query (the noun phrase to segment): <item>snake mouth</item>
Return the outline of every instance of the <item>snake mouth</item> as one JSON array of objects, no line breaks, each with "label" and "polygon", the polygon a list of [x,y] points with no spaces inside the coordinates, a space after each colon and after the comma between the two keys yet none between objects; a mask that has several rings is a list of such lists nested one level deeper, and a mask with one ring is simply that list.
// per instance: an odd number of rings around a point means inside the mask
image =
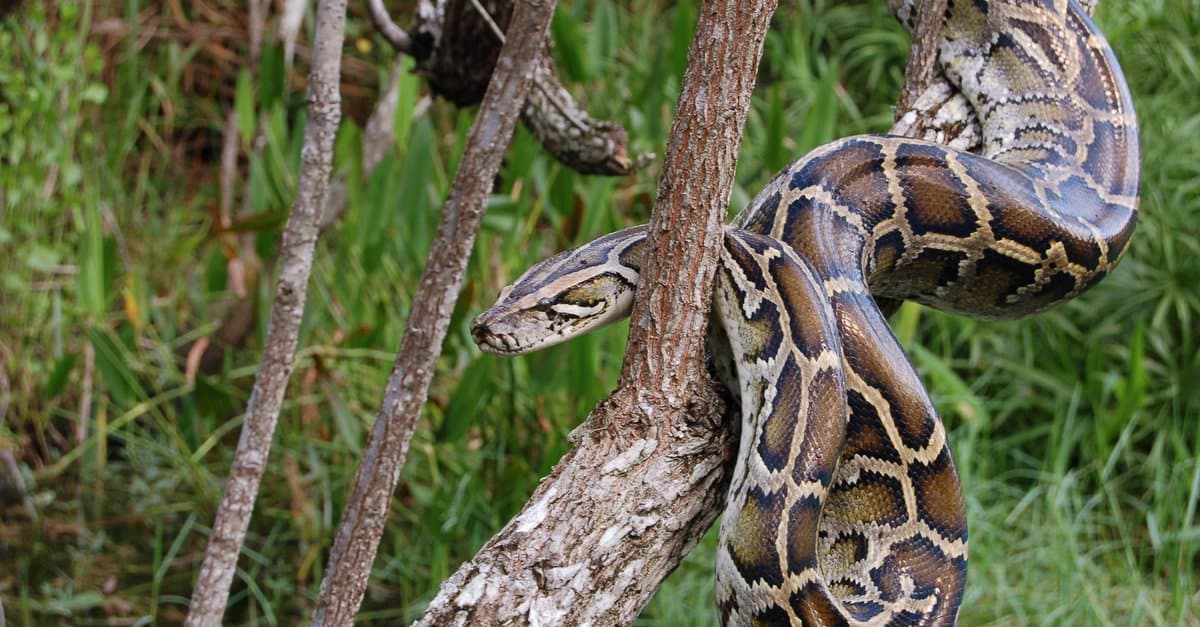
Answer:
[{"label": "snake mouth", "polygon": [[472,335],[478,347],[485,352],[498,355],[509,356],[520,354],[523,351],[515,339],[510,335],[493,334],[485,330],[478,332],[473,327]]},{"label": "snake mouth", "polygon": [[504,324],[503,318],[494,321],[495,316],[489,316],[489,312],[485,312],[474,319],[471,328],[472,338],[480,349],[488,353],[505,356],[511,356],[525,353],[537,346],[540,342],[529,343],[521,341],[516,334],[503,331],[496,327],[502,328],[512,326]]},{"label": "snake mouth", "polygon": [[485,352],[502,355],[511,355],[516,353],[517,347],[517,342],[511,335],[501,334],[493,332],[481,315],[474,320],[471,327],[471,335],[478,347]]},{"label": "snake mouth", "polygon": [[496,314],[492,309],[476,317],[471,326],[471,336],[480,349],[488,353],[505,356],[511,356],[524,354],[560,343],[572,335],[562,332],[562,328],[542,319],[542,324],[532,326],[528,324],[528,320],[514,320],[503,312]]}]

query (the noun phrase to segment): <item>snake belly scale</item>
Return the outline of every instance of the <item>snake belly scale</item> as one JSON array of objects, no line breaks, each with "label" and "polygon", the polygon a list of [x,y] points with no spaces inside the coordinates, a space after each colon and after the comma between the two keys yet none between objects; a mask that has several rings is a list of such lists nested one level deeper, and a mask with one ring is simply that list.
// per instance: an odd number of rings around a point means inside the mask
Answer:
[{"label": "snake belly scale", "polygon": [[[886,316],[902,299],[983,318],[1014,318],[1043,310],[1084,292],[1114,268],[1129,242],[1137,212],[1140,162],[1136,122],[1127,87],[1105,39],[1074,0],[949,0],[939,51],[940,68],[971,105],[980,122],[984,144],[976,154],[899,136],[869,135],[840,139],[809,153],[780,173],[727,228],[714,293],[714,331],[709,348],[727,385],[740,394],[742,424],[740,446],[721,525],[716,569],[718,608],[725,624],[940,625],[954,623],[966,583],[967,529],[961,489],[942,425],[915,371],[887,325]],[[552,257],[529,270],[501,294],[498,304],[477,318],[472,331],[482,349],[513,355],[546,346],[627,315],[642,263],[646,227],[632,227]],[[888,0],[898,15],[916,15],[914,0]]]}]

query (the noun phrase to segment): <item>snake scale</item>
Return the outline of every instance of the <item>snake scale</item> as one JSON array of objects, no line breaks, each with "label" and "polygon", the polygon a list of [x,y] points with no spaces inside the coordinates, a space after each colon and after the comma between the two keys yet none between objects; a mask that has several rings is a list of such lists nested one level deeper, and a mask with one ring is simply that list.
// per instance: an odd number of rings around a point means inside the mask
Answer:
[{"label": "snake scale", "polygon": [[[1037,312],[1082,293],[1115,267],[1128,243],[1136,219],[1140,165],[1136,123],[1127,86],[1104,37],[1074,0],[950,0],[942,29],[938,60],[944,73],[971,105],[981,124],[982,148],[975,154],[905,137],[869,135],[840,139],[810,152],[780,173],[727,228],[715,286],[710,347],[716,370],[741,399],[741,442],[721,525],[716,569],[718,606],[725,624],[893,625],[952,624],[956,618],[966,581],[967,526],[961,489],[942,425],[917,375],[886,323],[886,314],[906,299],[950,311],[988,318],[1013,318]],[[627,315],[639,280],[646,234],[644,225],[611,234],[535,265],[502,293],[497,305],[477,317],[472,332],[480,346],[491,353],[516,354],[543,347]],[[889,0],[899,17],[915,15],[914,0]]]}]

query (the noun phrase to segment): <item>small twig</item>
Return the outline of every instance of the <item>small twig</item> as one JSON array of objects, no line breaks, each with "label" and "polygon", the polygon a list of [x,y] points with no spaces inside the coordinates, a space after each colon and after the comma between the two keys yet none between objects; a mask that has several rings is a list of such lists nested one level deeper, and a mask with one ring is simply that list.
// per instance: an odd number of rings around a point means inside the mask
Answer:
[{"label": "small twig", "polygon": [[313,625],[351,625],[362,601],[391,502],[417,418],[426,401],[428,389],[486,204],[486,200],[511,137],[540,55],[555,4],[555,0],[525,0],[517,3],[509,27],[508,42],[502,49],[472,129],[410,311],[408,323],[385,394],[354,482],[333,547],[312,620]]},{"label": "small twig", "polygon": [[265,0],[249,0],[249,25],[248,32],[249,38],[248,54],[251,65],[256,65],[261,54],[267,9]]},{"label": "small twig", "polygon": [[280,268],[260,371],[257,375],[222,503],[218,510],[190,606],[187,626],[219,626],[267,460],[287,383],[292,370],[317,236],[317,225],[331,172],[333,144],[340,121],[340,64],[344,33],[346,0],[323,0],[318,6],[308,93],[308,121],[301,155],[302,163],[296,197],[280,245]]},{"label": "small twig", "polygon": [[506,42],[504,33],[496,23],[488,11],[480,4],[479,0],[470,0],[472,5],[488,25],[501,44]]},{"label": "small twig", "polygon": [[239,150],[239,128],[238,117],[235,109],[231,108],[227,115],[222,134],[223,138],[220,156],[219,185],[220,192],[218,222],[221,231],[227,231],[232,223],[232,209],[234,201],[234,190],[237,177],[237,166]]},{"label": "small twig", "polygon": [[6,448],[0,448],[0,463],[9,475],[14,486],[20,495],[28,517],[32,522],[36,523],[39,519],[35,503],[28,489],[12,451]]},{"label": "small twig", "polygon": [[284,59],[286,67],[291,69],[293,61],[296,42],[300,27],[303,23],[304,11],[308,3],[304,0],[284,0],[278,27],[279,36],[284,41]]},{"label": "small twig", "polygon": [[397,52],[408,53],[411,48],[411,39],[407,32],[400,28],[392,19],[383,3],[383,0],[367,0],[368,9],[373,23],[380,33]]},{"label": "small twig", "polygon": [[95,350],[91,342],[85,342],[83,348],[84,357],[83,372],[81,380],[81,388],[79,417],[75,431],[75,445],[82,445],[88,437],[89,424],[91,417],[92,394],[95,359]]},{"label": "small twig", "polygon": [[[30,520],[34,522],[38,522],[38,513],[34,502],[29,492],[12,451],[8,447],[5,439],[0,439],[0,464],[10,476],[14,486],[22,497],[23,503]],[[4,426],[10,401],[10,393],[11,387],[7,372],[8,358],[9,354],[6,346],[0,343],[0,427]],[[3,627],[3,608],[0,606],[0,627]]]}]

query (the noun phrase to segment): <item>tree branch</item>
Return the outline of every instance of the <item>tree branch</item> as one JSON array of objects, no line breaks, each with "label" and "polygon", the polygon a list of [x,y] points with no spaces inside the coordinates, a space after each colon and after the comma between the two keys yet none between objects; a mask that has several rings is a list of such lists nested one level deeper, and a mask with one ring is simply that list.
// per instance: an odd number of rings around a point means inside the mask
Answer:
[{"label": "tree branch", "polygon": [[524,0],[518,3],[509,28],[508,43],[503,47],[471,133],[409,315],[409,320],[387,388],[337,534],[312,621],[313,625],[351,625],[361,603],[414,426],[427,397],[428,388],[490,190],[515,127],[519,106],[525,100],[539,57],[543,53],[546,33],[555,5],[555,0]]},{"label": "tree branch", "polygon": [[193,626],[219,626],[268,456],[282,401],[293,365],[301,317],[303,312],[317,234],[317,224],[331,171],[334,140],[340,120],[340,66],[346,7],[346,0],[321,0],[318,9],[308,95],[308,120],[302,152],[302,163],[297,193],[280,245],[280,270],[260,369],[248,403],[247,412],[222,503],[219,507],[193,595],[187,623]]},{"label": "tree branch", "polygon": [[[494,31],[505,28],[512,12],[512,0],[421,0],[417,3],[416,18],[408,51],[417,62],[416,71],[424,77],[435,93],[462,107],[478,102],[489,79],[502,40]],[[593,119],[563,85],[559,78],[547,43],[547,52],[540,64],[522,114],[522,120],[547,151],[564,164],[579,172],[615,176],[630,174],[647,164],[654,155],[644,155],[632,160],[627,153],[627,134],[617,123]]]},{"label": "tree branch", "polygon": [[621,385],[572,436],[575,447],[543,481],[523,511],[445,582],[418,625],[473,624],[626,624],[639,613],[664,578],[712,525],[723,501],[733,426],[704,370],[703,349],[709,299],[737,156],[765,34],[776,3],[772,1],[708,0],[699,15],[650,228],[650,245],[635,308]]},{"label": "tree branch", "polygon": [[374,26],[396,51],[400,53],[409,53],[411,48],[411,41],[408,34],[392,20],[382,0],[367,0],[368,9]]}]

